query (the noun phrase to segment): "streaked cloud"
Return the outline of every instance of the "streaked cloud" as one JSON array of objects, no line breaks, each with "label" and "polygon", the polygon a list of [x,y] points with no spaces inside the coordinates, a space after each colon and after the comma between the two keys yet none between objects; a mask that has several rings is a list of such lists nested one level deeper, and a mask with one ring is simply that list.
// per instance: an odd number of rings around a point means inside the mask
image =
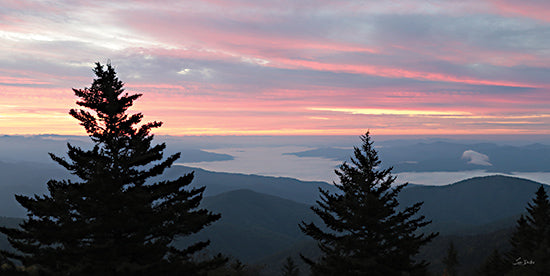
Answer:
[{"label": "streaked cloud", "polygon": [[320,107],[318,108],[312,107],[314,108],[308,108],[311,110],[341,112],[352,114],[373,115],[393,115],[416,116],[449,116],[472,115],[468,112],[458,111],[444,111],[422,110],[416,110],[394,109],[389,109],[367,108],[324,108]]},{"label": "streaked cloud", "polygon": [[62,113],[75,105],[71,89],[90,86],[92,63],[111,60],[129,91],[145,94],[134,108],[145,113],[147,119],[165,121],[161,134],[260,134],[361,134],[366,128],[380,134],[498,134],[513,133],[550,134],[550,66],[550,35],[549,4],[538,0],[466,1],[289,1],[218,0],[206,1],[27,1],[0,2],[0,134],[21,134],[44,133],[83,134],[77,123]]}]

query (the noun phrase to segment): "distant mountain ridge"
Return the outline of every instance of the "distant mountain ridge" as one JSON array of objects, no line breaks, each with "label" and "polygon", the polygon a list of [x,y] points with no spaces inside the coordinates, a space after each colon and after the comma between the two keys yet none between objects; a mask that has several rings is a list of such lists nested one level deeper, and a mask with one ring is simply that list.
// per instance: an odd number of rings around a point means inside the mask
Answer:
[{"label": "distant mountain ridge", "polygon": [[[335,187],[324,182],[314,181],[301,181],[296,179],[284,177],[273,177],[232,173],[213,172],[201,169],[175,165],[168,169],[162,176],[153,180],[158,181],[165,179],[173,179],[194,171],[195,177],[191,186],[196,187],[207,186],[204,196],[212,196],[235,190],[246,189],[295,201],[301,203],[312,205],[319,198],[318,187],[332,191],[336,191]],[[12,163],[0,162],[0,215],[12,217],[25,217],[25,210],[15,201],[14,194],[21,194],[26,195],[43,194],[47,193],[46,182],[51,179],[67,179],[78,180],[64,169],[53,162],[49,164],[43,163],[21,162]]]},{"label": "distant mountain ridge", "polygon": [[437,223],[445,223],[454,224],[458,228],[485,224],[519,215],[524,212],[528,202],[532,199],[537,188],[542,185],[548,190],[549,186],[529,180],[501,175],[493,175],[495,176],[477,177],[463,180],[450,185],[440,186],[417,186],[402,190],[399,196],[400,205],[407,206],[419,201],[424,202],[420,213]]},{"label": "distant mountain ridge", "polygon": [[213,196],[204,198],[201,206],[213,212],[222,214],[222,218],[211,226],[197,234],[194,238],[199,239],[210,239],[212,243],[208,251],[215,252],[220,251],[228,255],[236,257],[247,262],[255,262],[271,252],[277,252],[288,248],[299,242],[311,239],[301,233],[297,225],[303,220],[313,221],[319,225],[320,221],[311,210],[308,205],[270,195],[255,192],[250,190],[243,189],[228,192]]},{"label": "distant mountain ridge", "polygon": [[[505,176],[489,176],[464,180],[451,185],[435,186],[411,185],[402,191],[400,198],[402,204],[409,205],[417,201],[424,201],[425,214],[432,219],[462,227],[468,227],[468,224],[481,224],[517,215],[518,209],[526,204],[540,183],[523,179]],[[335,193],[339,189],[325,182],[303,181],[290,178],[215,172],[200,169],[181,166],[174,166],[165,172],[162,178],[156,180],[176,178],[186,173],[195,172],[195,178],[191,185],[197,187],[206,186],[205,196],[212,196],[235,190],[245,189],[290,200],[312,206],[319,197],[318,189],[323,188]],[[50,179],[62,179],[71,177],[68,173],[54,163],[50,165],[39,163],[12,163],[0,162],[0,187],[2,191],[0,195],[0,215],[15,217],[21,217],[25,215],[24,210],[15,202],[14,194],[22,194],[29,195],[46,193],[46,182]],[[480,208],[487,208],[486,212],[479,212]]]},{"label": "distant mountain ridge", "polygon": [[[212,242],[209,252],[213,253],[220,252],[236,257],[246,262],[264,262],[272,256],[281,256],[299,248],[312,251],[310,240],[300,232],[298,225],[301,221],[312,222],[323,225],[310,209],[313,200],[318,197],[317,187],[333,187],[325,183],[307,182],[284,178],[265,177],[236,174],[217,173],[194,169],[196,174],[196,186],[207,185],[208,196],[204,198],[201,206],[222,215],[223,218],[192,238],[202,240],[209,238]],[[489,232],[512,227],[518,215],[524,212],[528,202],[532,199],[537,188],[543,184],[523,179],[498,175],[494,176],[470,178],[447,186],[426,186],[416,185],[402,190],[399,196],[400,206],[404,207],[420,201],[425,202],[420,212],[433,222],[425,231],[440,231],[442,235],[480,235],[475,238],[464,239],[468,243],[485,241],[488,247],[505,241],[489,240],[492,236]],[[167,178],[184,173],[191,168],[177,166],[168,172]],[[269,271],[275,271],[281,260],[272,257]],[[193,240],[179,240],[178,243],[188,243]],[[440,251],[443,245],[440,241],[436,246]],[[424,256],[438,257],[429,252]],[[5,240],[0,239],[0,245],[6,245]],[[297,198],[303,202],[299,202],[288,198]],[[256,192],[247,188],[255,186]],[[505,235],[500,238],[506,240]]]},{"label": "distant mountain ridge", "polygon": [[271,195],[310,205],[313,205],[319,197],[318,189],[321,188],[334,192],[338,191],[336,187],[325,182],[317,181],[304,181],[286,177],[276,177],[247,174],[218,172],[214,172],[201,169],[182,166],[172,166],[163,176],[163,178],[174,178],[186,173],[194,172],[195,178],[192,184],[194,187],[206,186],[205,196],[211,196],[235,190],[246,189],[260,193]]},{"label": "distant mountain ridge", "polygon": [[[4,135],[0,137],[0,151],[2,154],[2,161],[19,162],[24,162],[51,163],[52,161],[47,153],[50,152],[63,156],[67,150],[66,143],[70,143],[74,146],[78,146],[84,148],[91,148],[91,142],[87,136],[71,136],[49,135],[14,136]],[[234,160],[233,156],[227,154],[223,154],[206,151],[195,147],[187,147],[180,144],[182,143],[171,143],[164,154],[168,155],[177,152],[181,152],[181,158],[177,161],[182,163],[195,162],[205,162]]]}]

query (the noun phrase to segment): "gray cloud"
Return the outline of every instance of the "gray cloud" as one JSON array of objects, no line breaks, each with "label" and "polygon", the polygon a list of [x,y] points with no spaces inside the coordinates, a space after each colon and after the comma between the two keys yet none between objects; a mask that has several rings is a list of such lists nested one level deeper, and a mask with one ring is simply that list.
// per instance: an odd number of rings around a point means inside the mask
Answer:
[{"label": "gray cloud", "polygon": [[491,166],[493,165],[489,162],[489,158],[487,155],[471,150],[466,150],[462,155],[462,159],[468,160],[468,164],[471,164],[485,166]]}]

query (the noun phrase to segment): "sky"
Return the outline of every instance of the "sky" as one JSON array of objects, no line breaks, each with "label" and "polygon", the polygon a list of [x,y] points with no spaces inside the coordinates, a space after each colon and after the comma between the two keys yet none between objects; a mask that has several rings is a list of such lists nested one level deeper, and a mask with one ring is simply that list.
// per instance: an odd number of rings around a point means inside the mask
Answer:
[{"label": "sky", "polygon": [[143,112],[147,121],[164,121],[164,126],[154,132],[163,135],[359,135],[368,130],[378,135],[550,134],[550,0],[497,0],[367,1],[284,0],[132,1],[47,1],[1,0],[0,5],[0,134],[46,134],[85,135],[84,131],[68,113],[77,100],[71,89],[89,87],[93,79],[92,64],[111,62],[129,92],[144,94],[131,110]]}]

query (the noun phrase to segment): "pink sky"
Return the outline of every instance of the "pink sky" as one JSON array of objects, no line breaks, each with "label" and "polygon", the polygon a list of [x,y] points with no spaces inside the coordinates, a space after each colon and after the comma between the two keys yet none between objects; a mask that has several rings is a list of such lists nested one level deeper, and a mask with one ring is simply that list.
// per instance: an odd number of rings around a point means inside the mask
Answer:
[{"label": "pink sky", "polygon": [[144,113],[146,120],[162,120],[165,124],[155,133],[178,135],[358,135],[369,129],[376,134],[425,134],[550,134],[550,2],[540,0],[468,1],[260,1],[254,0],[168,1],[8,1],[0,2],[0,134],[85,134],[76,121],[68,115],[68,110],[76,105],[71,88],[83,88],[91,84],[93,63],[111,61],[128,91],[145,94],[132,109]]}]

